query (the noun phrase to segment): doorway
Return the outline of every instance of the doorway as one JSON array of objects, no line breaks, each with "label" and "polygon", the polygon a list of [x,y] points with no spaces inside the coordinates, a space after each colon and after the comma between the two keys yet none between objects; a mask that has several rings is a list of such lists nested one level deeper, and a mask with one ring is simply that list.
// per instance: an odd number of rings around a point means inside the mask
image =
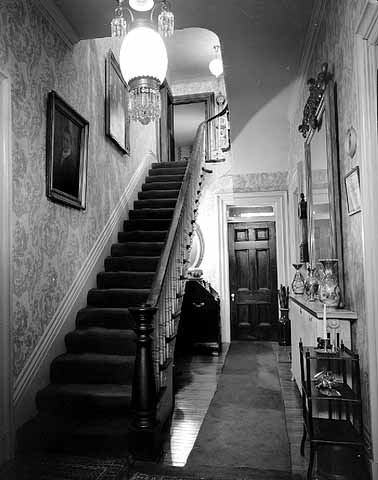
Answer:
[{"label": "doorway", "polygon": [[0,409],[0,465],[13,456],[13,420],[12,379],[11,369],[12,361],[12,346],[10,317],[11,319],[11,297],[10,293],[11,273],[11,252],[10,229],[11,189],[11,89],[9,75],[0,71],[0,301]]},{"label": "doorway", "polygon": [[[195,142],[198,126],[204,121],[214,115],[215,103],[215,96],[213,92],[202,93],[186,95],[182,95],[173,97],[173,128],[174,134],[175,156],[176,161],[189,159]],[[206,157],[208,160],[211,150],[211,129],[209,124],[207,130],[207,140]]]},{"label": "doorway", "polygon": [[277,336],[278,311],[277,306],[277,272],[276,249],[276,233],[275,222],[266,221],[262,222],[241,222],[228,224],[228,233],[231,303],[231,340],[275,340]]}]

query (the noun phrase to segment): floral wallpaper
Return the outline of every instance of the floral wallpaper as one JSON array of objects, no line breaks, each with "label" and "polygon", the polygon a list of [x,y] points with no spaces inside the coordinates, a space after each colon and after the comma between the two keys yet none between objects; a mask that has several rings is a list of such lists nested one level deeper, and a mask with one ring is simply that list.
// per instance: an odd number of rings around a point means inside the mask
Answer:
[{"label": "floral wallpaper", "polygon": [[287,171],[279,171],[275,172],[251,173],[244,175],[232,175],[233,187],[233,192],[249,192],[270,191],[287,190],[288,184],[288,175]]},{"label": "floral wallpaper", "polygon": [[[361,375],[366,439],[369,445],[370,418],[368,397],[369,381],[368,377],[367,336],[365,321],[364,288],[362,246],[362,227],[360,214],[348,216],[346,208],[346,199],[343,179],[346,173],[358,163],[358,153],[352,160],[346,153],[343,147],[346,133],[351,125],[358,129],[357,106],[357,89],[355,76],[354,53],[354,37],[361,14],[366,2],[362,0],[327,0],[324,16],[319,26],[319,34],[305,79],[315,76],[320,71],[322,62],[328,62],[329,70],[333,73],[336,86],[339,148],[343,246],[345,291],[345,305],[358,313],[358,321],[354,323],[352,328],[354,349],[360,354]],[[293,168],[299,160],[303,160],[303,139],[296,129],[301,122],[303,110],[308,94],[308,88],[305,84],[303,91],[298,93],[297,102],[297,108],[291,128],[291,137],[290,156]]]},{"label": "floral wallpaper", "polygon": [[[49,323],[127,185],[140,160],[153,149],[155,139],[153,126],[143,129],[143,142],[138,141],[141,135],[141,129],[131,124],[131,156],[122,156],[113,144],[104,135],[105,56],[110,47],[118,56],[119,44],[117,40],[108,39],[81,41],[71,49],[64,44],[31,0],[0,0],[0,69],[8,73],[11,79],[12,109],[12,172],[13,194],[12,204],[14,377],[18,376]],[[87,187],[87,210],[81,211],[49,202],[45,193],[45,171],[46,117],[47,97],[50,90],[54,90],[90,122]]]}]

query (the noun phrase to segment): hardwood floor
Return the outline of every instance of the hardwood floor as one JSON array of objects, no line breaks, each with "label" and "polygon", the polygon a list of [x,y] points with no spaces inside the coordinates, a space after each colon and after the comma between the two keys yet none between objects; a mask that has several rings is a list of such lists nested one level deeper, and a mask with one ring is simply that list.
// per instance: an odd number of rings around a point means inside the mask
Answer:
[{"label": "hardwood floor", "polygon": [[176,362],[175,369],[176,373],[175,378],[175,407],[171,423],[163,449],[163,455],[161,463],[168,466],[184,467],[192,449],[211,401],[216,389],[218,378],[221,372],[228,349],[229,344],[224,344],[221,352],[218,357],[210,354],[202,354],[189,355],[179,358]]},{"label": "hardwood floor", "polygon": [[[171,424],[163,449],[163,454],[160,464],[167,466],[180,467],[185,466],[188,457],[192,449],[207,411],[216,389],[218,379],[222,369],[229,345],[225,345],[220,356],[202,355],[194,355],[181,358],[176,364],[176,402]],[[286,421],[290,445],[293,479],[304,479],[307,468],[308,457],[300,457],[299,449],[302,433],[302,414],[299,393],[297,388],[291,378],[290,347],[281,347],[275,342],[273,345],[277,360],[277,367],[279,374],[285,408]]]}]

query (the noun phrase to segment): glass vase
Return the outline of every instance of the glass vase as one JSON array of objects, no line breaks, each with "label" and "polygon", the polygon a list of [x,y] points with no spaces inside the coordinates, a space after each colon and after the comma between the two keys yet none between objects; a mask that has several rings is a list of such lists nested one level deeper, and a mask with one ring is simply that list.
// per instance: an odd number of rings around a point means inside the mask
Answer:
[{"label": "glass vase", "polygon": [[319,284],[316,274],[316,268],[310,265],[307,267],[308,275],[305,281],[305,293],[309,301],[315,301],[317,297]]},{"label": "glass vase", "polygon": [[323,265],[324,271],[324,275],[319,285],[319,300],[329,307],[338,307],[340,302],[340,289],[338,283],[337,271],[337,267],[338,259],[323,259],[319,262]]},{"label": "glass vase", "polygon": [[305,289],[305,285],[304,278],[300,271],[301,267],[302,269],[303,263],[292,264],[296,271],[291,285],[292,289],[293,294],[303,294]]}]

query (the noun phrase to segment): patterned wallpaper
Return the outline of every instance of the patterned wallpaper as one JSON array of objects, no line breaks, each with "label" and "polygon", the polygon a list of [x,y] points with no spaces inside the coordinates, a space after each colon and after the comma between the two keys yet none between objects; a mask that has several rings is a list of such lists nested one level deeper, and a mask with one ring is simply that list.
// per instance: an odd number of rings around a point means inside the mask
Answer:
[{"label": "patterned wallpaper", "polygon": [[244,175],[232,175],[233,187],[233,192],[251,192],[270,191],[287,190],[288,186],[288,171],[278,171],[274,172],[252,173]]},{"label": "patterned wallpaper", "polygon": [[[13,199],[12,203],[13,285],[14,376],[17,377],[42,335],[98,236],[116,205],[138,163],[154,146],[154,126],[143,129],[143,142],[138,142],[142,129],[131,125],[131,157],[124,157],[104,135],[104,104],[105,54],[111,46],[118,55],[119,42],[109,39],[78,42],[72,50],[65,45],[42,16],[31,0],[0,0],[0,69],[10,74],[12,86],[12,167]],[[53,89],[90,122],[86,211],[80,211],[55,204],[47,200],[45,193],[45,150],[47,94]]]},{"label": "patterned wallpaper", "polygon": [[[357,130],[357,89],[355,76],[354,53],[354,34],[365,3],[365,0],[328,0],[325,15],[319,27],[319,35],[306,78],[317,75],[323,62],[328,62],[329,70],[334,73],[334,79],[336,84],[339,144],[341,197],[342,209],[342,223],[345,277],[345,302],[348,307],[358,313],[358,320],[353,326],[353,343],[361,358],[362,388],[364,407],[365,429],[369,430],[368,378],[367,361],[367,334],[365,324],[364,285],[363,270],[361,213],[351,216],[347,215],[345,189],[343,179],[346,173],[359,162],[358,154],[352,159],[347,155],[343,147],[347,130],[352,124]],[[291,128],[291,142],[290,155],[293,167],[298,161],[303,160],[303,139],[297,130],[297,126],[301,123],[303,107],[308,96],[308,89],[305,84],[303,92],[298,92],[297,102],[297,108]]]}]

